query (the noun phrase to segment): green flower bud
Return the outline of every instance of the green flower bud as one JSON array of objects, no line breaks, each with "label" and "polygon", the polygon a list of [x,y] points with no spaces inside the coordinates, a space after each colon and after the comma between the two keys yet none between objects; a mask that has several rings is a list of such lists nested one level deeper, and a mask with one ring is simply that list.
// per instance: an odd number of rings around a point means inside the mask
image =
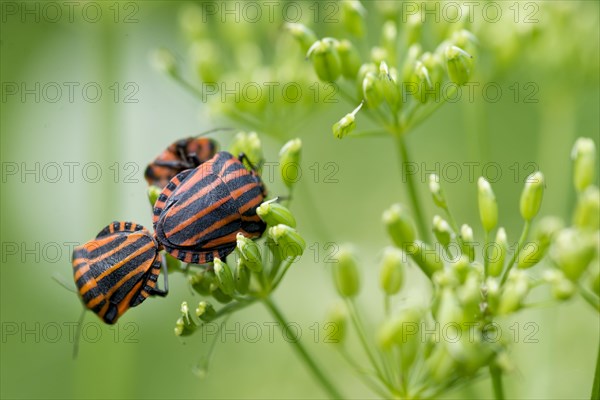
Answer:
[{"label": "green flower bud", "polygon": [[340,58],[341,64],[341,69],[342,75],[346,78],[350,80],[355,80],[357,76],[359,70],[361,66],[361,60],[360,55],[358,51],[350,41],[346,40],[342,40],[337,46],[337,50]]},{"label": "green flower bud", "polygon": [[432,277],[435,272],[443,269],[444,264],[440,256],[435,249],[420,240],[417,240],[412,243],[404,246],[404,251],[409,255],[410,255],[415,262],[428,277]]},{"label": "green flower bud", "polygon": [[470,322],[475,321],[480,317],[480,303],[482,299],[480,278],[478,273],[472,271],[467,277],[463,285],[457,289],[457,297],[462,307],[462,320]]},{"label": "green flower bud", "polygon": [[409,367],[412,363],[417,352],[420,342],[420,336],[419,332],[422,319],[422,311],[416,308],[408,308],[402,310],[392,319],[386,320],[379,330],[377,336],[377,343],[380,348],[385,351],[389,351],[394,346],[398,346],[402,349],[403,367]]},{"label": "green flower bud", "polygon": [[564,225],[563,221],[560,218],[551,216],[546,216],[539,220],[535,227],[533,235],[538,242],[544,246],[548,246],[561,229],[563,229]]},{"label": "green flower bud", "polygon": [[537,214],[541,206],[543,196],[544,184],[544,177],[542,173],[538,171],[530,175],[526,180],[525,186],[522,192],[520,200],[520,210],[522,218],[527,221],[532,220]]},{"label": "green flower bud", "polygon": [[296,222],[295,218],[289,209],[279,203],[272,201],[268,201],[262,203],[257,209],[256,211],[259,216],[266,224],[270,226],[274,226],[279,224],[283,224],[295,228],[296,226]]},{"label": "green flower bud", "polygon": [[221,55],[221,50],[216,44],[209,40],[195,41],[190,47],[190,59],[196,73],[200,80],[204,82],[214,83],[219,81],[222,76],[223,70]]},{"label": "green flower bud", "polygon": [[574,170],[573,177],[574,185],[577,191],[581,192],[593,183],[596,169],[595,170],[596,147],[594,141],[588,138],[578,138],[574,145],[571,156],[574,162]]},{"label": "green flower bud", "polygon": [[182,315],[176,322],[174,330],[175,335],[183,337],[184,336],[188,336],[192,334],[196,330],[197,326],[193,320],[190,315],[189,310],[187,302],[183,301],[181,305],[180,312],[181,310]]},{"label": "green flower bud", "polygon": [[598,230],[600,225],[600,192],[597,186],[590,185],[580,194],[573,217],[573,224],[583,230],[589,230],[591,231]]},{"label": "green flower bud", "polygon": [[433,350],[425,362],[427,368],[431,377],[436,383],[441,384],[447,381],[448,377],[453,374],[456,368],[455,362],[448,350],[446,342],[442,341],[434,345]]},{"label": "green flower bud", "polygon": [[355,122],[355,116],[362,107],[365,102],[361,102],[351,113],[345,115],[341,120],[334,124],[332,128],[334,136],[339,139],[343,138],[349,134],[354,130],[356,125]]},{"label": "green flower bud", "polygon": [[346,336],[347,316],[346,308],[339,304],[337,304],[330,309],[327,315],[326,319],[325,328],[333,327],[331,334],[328,335],[327,340],[328,343],[339,344],[343,343]]},{"label": "green flower bud", "polygon": [[513,269],[509,274],[509,278],[506,283],[500,298],[500,302],[498,308],[498,315],[506,315],[519,310],[522,306],[523,301],[529,292],[530,288],[527,276],[525,275],[523,271]]},{"label": "green flower bud", "polygon": [[181,11],[179,18],[179,23],[182,30],[188,39],[191,40],[199,39],[206,34],[205,30],[206,24],[204,21],[204,17],[202,8],[195,4],[187,4]]},{"label": "green flower bud", "polygon": [[489,232],[496,227],[498,219],[498,207],[494,193],[488,181],[484,177],[480,177],[478,181],[478,199],[480,219],[485,230],[485,231]]},{"label": "green flower bud", "polygon": [[543,280],[547,282],[551,285],[551,292],[553,297],[558,300],[567,300],[572,297],[575,293],[576,289],[574,284],[569,280],[565,277],[562,271],[554,269],[544,271]]},{"label": "green flower bud", "polygon": [[380,65],[379,72],[379,79],[380,83],[381,91],[388,104],[395,110],[399,106],[400,93],[399,88],[396,82],[390,74],[390,72],[386,62],[382,61]]},{"label": "green flower bud", "polygon": [[451,80],[457,85],[461,86],[468,82],[471,74],[472,64],[472,56],[458,47],[454,46],[448,46],[444,52],[448,74]]},{"label": "green flower bud", "polygon": [[488,277],[485,283],[485,287],[487,295],[487,308],[491,314],[495,314],[499,306],[501,294],[501,291],[499,283],[497,279],[490,277]]},{"label": "green flower bud", "polygon": [[299,23],[286,23],[285,28],[298,42],[300,46],[303,53],[307,52],[313,43],[317,41],[317,37],[314,32],[304,25]]},{"label": "green flower bud", "polygon": [[453,33],[450,42],[459,48],[464,49],[471,54],[476,51],[476,45],[478,41],[474,34],[467,30],[462,29]]},{"label": "green flower bud", "polygon": [[245,262],[247,262],[239,257],[236,264],[235,285],[236,291],[241,294],[246,294],[249,288],[251,275],[249,268],[246,267]]},{"label": "green flower bud", "polygon": [[568,228],[559,232],[553,245],[550,250],[550,257],[562,271],[568,279],[574,281],[578,280],[581,275],[586,269],[594,257],[596,252],[593,240],[593,236],[587,235],[572,228]]},{"label": "green flower bud", "polygon": [[433,96],[437,96],[437,89],[434,87],[429,75],[429,71],[421,61],[416,61],[415,64],[414,71],[411,77],[411,82],[416,85],[416,92],[414,93],[417,100],[424,104]]},{"label": "green flower bud", "polygon": [[459,324],[463,322],[463,311],[457,297],[455,292],[451,288],[445,287],[442,291],[440,299],[440,304],[436,314],[436,320],[443,326],[451,324],[459,323]]},{"label": "green flower bud", "polygon": [[382,31],[382,38],[381,43],[386,52],[389,56],[389,60],[393,63],[397,59],[396,55],[397,51],[397,43],[398,31],[397,26],[395,21],[387,21],[383,24]]},{"label": "green flower bud", "polygon": [[462,241],[462,250],[463,254],[467,255],[471,263],[475,257],[475,252],[473,231],[471,227],[467,224],[463,224],[460,229],[460,234]]},{"label": "green flower bud", "polygon": [[215,278],[214,273],[211,271],[204,270],[204,271],[188,276],[188,282],[194,291],[195,291],[201,295],[206,296],[210,295],[212,290],[212,286]]},{"label": "green flower bud", "polygon": [[376,74],[378,71],[377,66],[373,63],[365,63],[360,66],[357,75],[356,80],[356,84],[357,94],[358,98],[364,98],[363,89],[363,85],[365,77],[369,73]]},{"label": "green flower bud", "polygon": [[384,252],[380,270],[380,286],[387,295],[393,295],[399,292],[402,286],[404,280],[405,258],[406,257],[402,251],[395,248],[386,248]]},{"label": "green flower bud", "polygon": [[314,69],[319,79],[325,82],[335,82],[339,77],[341,73],[341,62],[335,46],[336,41],[331,39],[325,38],[314,43],[309,50],[307,56],[312,59]]},{"label": "green flower bud", "polygon": [[211,293],[212,296],[219,302],[224,304],[229,302],[232,301],[232,297],[229,295],[224,293],[220,287],[216,287]]},{"label": "green flower bud", "polygon": [[520,251],[517,257],[517,267],[520,269],[526,269],[530,268],[539,263],[546,253],[549,245],[544,245],[539,242],[535,241],[533,242],[526,243]]},{"label": "green flower bud", "polygon": [[214,269],[218,284],[219,287],[223,293],[229,296],[233,295],[235,288],[234,280],[233,275],[229,266],[218,258],[214,258]]},{"label": "green flower bud", "polygon": [[403,248],[404,245],[414,242],[416,238],[414,224],[407,211],[402,205],[396,203],[383,213],[383,221],[387,228],[389,236],[398,248]]},{"label": "green flower bud", "polygon": [[402,66],[402,82],[410,82],[413,75],[414,75],[415,65],[416,62],[422,53],[422,48],[420,44],[415,44],[408,47],[407,55]]},{"label": "green flower bud", "polygon": [[236,134],[229,148],[229,152],[235,156],[239,156],[241,154],[245,154],[246,156],[255,167],[259,167],[262,163],[263,157],[262,145],[259,137],[256,132],[247,133],[242,131]]},{"label": "green flower bud", "polygon": [[370,53],[370,57],[373,63],[377,66],[378,66],[383,62],[390,58],[386,48],[376,46],[372,48]]},{"label": "green flower bud", "polygon": [[346,0],[341,2],[342,17],[341,18],[344,28],[353,35],[358,37],[362,37],[364,33],[364,19],[366,15],[366,10],[359,1],[352,1]]},{"label": "green flower bud", "polygon": [[290,189],[297,183],[300,178],[299,166],[302,147],[301,139],[297,138],[289,141],[282,147],[279,153],[279,167],[282,180],[286,186]]},{"label": "green flower bud", "polygon": [[305,241],[295,229],[285,225],[279,224],[268,229],[268,235],[281,247],[283,256],[287,258],[288,257],[294,258],[302,255],[306,246]]},{"label": "green flower bud", "polygon": [[365,77],[362,83],[362,88],[363,90],[362,95],[366,103],[367,107],[371,108],[375,108],[379,106],[383,100],[383,91],[381,86],[381,82],[374,73],[368,72]]},{"label": "green flower bud", "polygon": [[409,46],[420,42],[422,31],[423,22],[420,13],[416,13],[408,16],[405,26],[406,34],[407,45]]},{"label": "green flower bud", "polygon": [[172,76],[177,73],[177,65],[174,56],[170,50],[163,48],[158,49],[154,50],[151,56],[151,61],[154,67],[159,71],[167,74]]},{"label": "green flower bud", "polygon": [[154,205],[158,198],[162,190],[158,187],[153,185],[150,185],[147,190],[147,195],[151,206],[154,207]]},{"label": "green flower bud", "polygon": [[338,253],[338,262],[333,265],[333,269],[334,281],[337,289],[340,296],[350,298],[356,296],[359,291],[360,282],[357,263],[351,250],[346,247],[341,247]]},{"label": "green flower bud", "polygon": [[492,251],[485,255],[488,257],[488,275],[495,277],[500,276],[503,270],[508,246],[507,236],[505,231],[502,227],[497,230],[495,242],[490,248]]},{"label": "green flower bud", "polygon": [[450,226],[447,221],[442,218],[438,215],[435,215],[433,219],[433,231],[435,236],[438,241],[443,247],[447,249],[451,241],[453,232]]},{"label": "green flower bud", "polygon": [[432,195],[434,203],[439,207],[445,209],[447,205],[444,195],[439,182],[439,176],[436,174],[430,174],[429,176],[428,183],[429,189]]},{"label": "green flower bud", "polygon": [[243,234],[239,233],[236,236],[236,245],[238,250],[240,254],[243,258],[245,262],[244,263],[248,268],[255,272],[259,272],[263,269],[261,253],[259,247],[252,239],[246,238]]},{"label": "green flower bud", "polygon": [[471,264],[467,256],[461,255],[456,262],[452,262],[450,265],[451,269],[450,271],[454,273],[460,284],[464,283],[469,275],[469,273],[473,271]]},{"label": "green flower bud", "polygon": [[216,311],[212,305],[206,301],[200,301],[195,311],[196,316],[201,320],[205,322],[210,322],[216,318]]},{"label": "green flower bud", "polygon": [[352,132],[356,127],[354,114],[348,113],[341,119],[333,125],[332,129],[334,137],[340,139],[346,136]]}]

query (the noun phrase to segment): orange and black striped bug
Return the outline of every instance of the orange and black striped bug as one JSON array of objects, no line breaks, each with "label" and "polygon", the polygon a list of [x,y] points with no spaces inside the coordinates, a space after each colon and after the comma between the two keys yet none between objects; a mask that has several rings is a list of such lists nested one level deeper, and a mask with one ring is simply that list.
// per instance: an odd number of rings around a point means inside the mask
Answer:
[{"label": "orange and black striped bug", "polygon": [[[79,294],[85,306],[94,312],[106,323],[113,324],[131,307],[135,307],[151,295],[166,296],[168,292],[166,262],[159,257],[159,245],[149,231],[142,226],[133,222],[115,222],[106,227],[92,240],[74,249],[72,262],[74,278]],[[157,280],[162,266],[164,275],[164,291],[157,288]]]},{"label": "orange and black striped bug", "polygon": [[[265,224],[256,213],[256,209],[263,201],[266,195],[264,186],[254,167],[243,154],[238,158],[227,152],[219,152],[210,160],[193,169],[181,172],[168,183],[159,196],[153,211],[153,221],[156,238],[172,256],[187,263],[202,264],[210,262],[217,258],[223,258],[234,250],[236,243],[236,235],[241,232],[245,236],[251,238],[260,237],[266,228]],[[244,159],[253,170],[248,170],[243,163]]]},{"label": "orange and black striped bug", "polygon": [[181,172],[188,169],[192,169],[211,159],[217,152],[217,142],[212,139],[204,137],[190,137],[185,139],[181,139],[173,143],[166,149],[151,163],[147,167],[144,174],[146,180],[149,185],[153,185],[164,188],[171,179]]}]

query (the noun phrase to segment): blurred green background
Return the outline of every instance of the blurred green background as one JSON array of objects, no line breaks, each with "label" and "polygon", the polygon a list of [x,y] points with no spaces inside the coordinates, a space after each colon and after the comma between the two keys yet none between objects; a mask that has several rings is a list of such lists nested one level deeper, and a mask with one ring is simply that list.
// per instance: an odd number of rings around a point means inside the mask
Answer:
[{"label": "blurred green background", "polygon": [[[271,342],[267,324],[272,320],[258,304],[232,317],[227,326],[234,332],[218,344],[204,380],[192,373],[194,366],[207,354],[208,342],[197,334],[181,342],[172,333],[181,300],[197,302],[180,275],[170,277],[171,292],[166,299],[153,299],[126,314],[115,327],[107,327],[88,312],[84,321],[90,324],[77,360],[71,360],[72,343],[69,325],[76,322],[82,307],[76,297],[50,279],[56,273],[71,281],[70,244],[87,241],[112,220],[130,220],[152,226],[143,173],[146,164],[172,141],[218,126],[233,126],[152,67],[148,55],[156,47],[170,48],[179,60],[186,59],[186,45],[178,23],[183,2],[75,2],[72,19],[64,2],[50,2],[63,12],[60,17],[42,2],[3,2],[0,40],[2,95],[0,120],[2,175],[1,206],[1,326],[0,395],[7,398],[322,398],[323,394],[277,330]],[[426,193],[425,172],[437,172],[459,221],[471,224],[479,236],[475,182],[479,175],[502,171],[494,187],[499,202],[501,223],[514,241],[519,230],[518,198],[525,176],[537,167],[546,174],[547,187],[542,212],[568,218],[574,203],[569,153],[576,136],[588,136],[599,142],[599,9],[597,1],[554,1],[539,5],[538,20],[525,40],[508,34],[511,22],[480,28],[481,62],[475,81],[496,83],[504,91],[497,102],[486,101],[478,88],[472,103],[466,99],[445,106],[407,138],[419,171],[419,187],[429,220],[436,213]],[[376,277],[377,258],[388,240],[380,220],[382,211],[395,201],[406,201],[391,137],[337,141],[331,134],[331,124],[353,108],[341,101],[337,104],[318,104],[318,110],[284,137],[302,137],[304,174],[293,207],[309,248],[302,261],[295,265],[275,296],[290,321],[300,324],[303,339],[350,398],[372,397],[337,354],[314,336],[314,323],[321,324],[327,309],[336,297],[324,259],[326,243],[354,243],[359,252],[364,281],[360,302],[375,327],[381,306]],[[516,342],[511,353],[518,369],[505,379],[509,398],[585,398],[589,395],[599,331],[599,316],[577,298],[561,306],[538,307],[519,313],[518,323],[535,322],[537,343]],[[448,394],[447,398],[479,398],[490,394],[489,383],[485,378],[470,388]],[[235,21],[228,17],[216,21],[221,32],[234,31],[217,44],[227,48],[235,39]],[[252,344],[234,324],[256,322],[261,328],[259,340]],[[282,140],[262,135],[267,161],[275,161]],[[281,13],[272,21],[260,21],[262,31],[283,35]],[[423,296],[420,277],[413,276],[402,297]],[[270,52],[272,36],[254,33],[255,25],[250,24],[250,38]],[[336,164],[335,182],[325,182],[325,163]],[[368,31],[376,42],[381,22],[369,17]],[[227,148],[231,134],[213,134]],[[309,168],[317,162],[322,172],[317,180]],[[289,57],[303,58],[298,48],[289,47]],[[533,91],[536,102],[527,103],[523,92]],[[511,86],[517,84],[522,92],[516,100]],[[274,195],[284,190],[276,184],[268,187]],[[330,28],[316,23],[318,33]],[[469,176],[468,163],[473,163],[474,176]],[[305,12],[312,2],[300,2]],[[95,100],[98,86],[103,93]]]}]

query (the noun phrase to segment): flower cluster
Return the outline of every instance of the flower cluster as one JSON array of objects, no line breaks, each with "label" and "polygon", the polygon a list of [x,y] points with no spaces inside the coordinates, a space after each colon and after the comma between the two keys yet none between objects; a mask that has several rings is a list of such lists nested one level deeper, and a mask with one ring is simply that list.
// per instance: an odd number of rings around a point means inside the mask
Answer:
[{"label": "flower cluster", "polygon": [[[575,187],[578,193],[578,200],[571,226],[567,227],[556,217],[543,217],[536,226],[530,239],[530,225],[540,211],[545,185],[543,173],[535,172],[528,177],[522,192],[519,206],[524,228],[513,250],[508,244],[506,229],[498,226],[499,218],[496,198],[489,182],[482,177],[477,183],[480,222],[485,233],[482,249],[478,254],[472,227],[466,224],[457,226],[437,176],[430,176],[429,187],[434,202],[445,216],[435,215],[432,229],[437,242],[431,243],[420,240],[409,212],[401,204],[395,204],[383,213],[383,221],[394,246],[384,249],[380,267],[380,287],[384,296],[385,318],[377,333],[375,346],[368,342],[355,302],[360,289],[359,266],[350,249],[342,250],[333,271],[335,284],[347,307],[336,307],[328,319],[339,327],[338,337],[343,344],[337,347],[352,364],[357,364],[344,349],[343,342],[348,314],[369,358],[372,370],[365,379],[370,386],[385,397],[398,396],[405,398],[435,398],[449,389],[481,375],[484,367],[489,367],[493,375],[512,368],[507,353],[508,342],[498,338],[496,318],[510,315],[527,307],[526,297],[536,287],[546,286],[557,301],[565,301],[578,292],[597,309],[599,304],[599,277],[598,258],[600,199],[598,188],[592,184],[594,179],[596,150],[593,141],[581,138],[577,141],[573,150]],[[403,291],[407,269],[417,266],[429,279],[432,287],[431,302],[418,305],[401,298],[392,308],[391,299]],[[546,264],[542,271],[530,269],[539,264]]]},{"label": "flower cluster", "polygon": [[[428,32],[419,15],[412,14],[405,23],[401,23],[401,12],[388,9],[380,16],[384,20],[381,30],[379,42],[366,54],[360,50],[365,32],[366,11],[359,1],[343,1],[342,25],[346,31],[340,35],[350,35],[354,39],[326,37],[316,40],[316,34],[303,24],[287,24],[287,28],[304,49],[311,43],[306,52],[306,56],[311,62],[319,81],[335,84],[342,96],[356,108],[333,125],[333,135],[339,139],[350,135],[361,136],[385,132],[398,136],[407,132],[424,120],[451,96],[458,88],[469,81],[474,67],[473,57],[476,51],[476,37],[461,24],[448,25],[443,32]],[[363,132],[354,132],[356,127],[356,116],[359,110],[375,122],[377,129]],[[438,41],[434,47],[427,46],[425,38],[429,33]]]}]

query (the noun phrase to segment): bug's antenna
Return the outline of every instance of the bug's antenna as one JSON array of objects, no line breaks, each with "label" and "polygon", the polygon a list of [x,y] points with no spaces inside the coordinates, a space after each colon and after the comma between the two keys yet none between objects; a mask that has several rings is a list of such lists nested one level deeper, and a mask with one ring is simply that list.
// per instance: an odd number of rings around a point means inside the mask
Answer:
[{"label": "bug's antenna", "polygon": [[52,276],[52,279],[57,283],[67,290],[74,293],[78,293],[77,292],[72,286],[68,284],[60,274],[56,273],[55,272]]},{"label": "bug's antenna", "polygon": [[82,330],[82,326],[86,311],[86,309],[84,306],[81,313],[77,324],[75,336],[75,340],[73,346],[73,351],[72,356],[73,360],[76,360],[78,356],[79,348],[79,344]]},{"label": "bug's antenna", "polygon": [[217,127],[219,128],[214,128],[200,133],[194,137],[199,137],[207,135],[211,133],[222,131],[232,131],[236,130],[236,128],[228,127]]}]

